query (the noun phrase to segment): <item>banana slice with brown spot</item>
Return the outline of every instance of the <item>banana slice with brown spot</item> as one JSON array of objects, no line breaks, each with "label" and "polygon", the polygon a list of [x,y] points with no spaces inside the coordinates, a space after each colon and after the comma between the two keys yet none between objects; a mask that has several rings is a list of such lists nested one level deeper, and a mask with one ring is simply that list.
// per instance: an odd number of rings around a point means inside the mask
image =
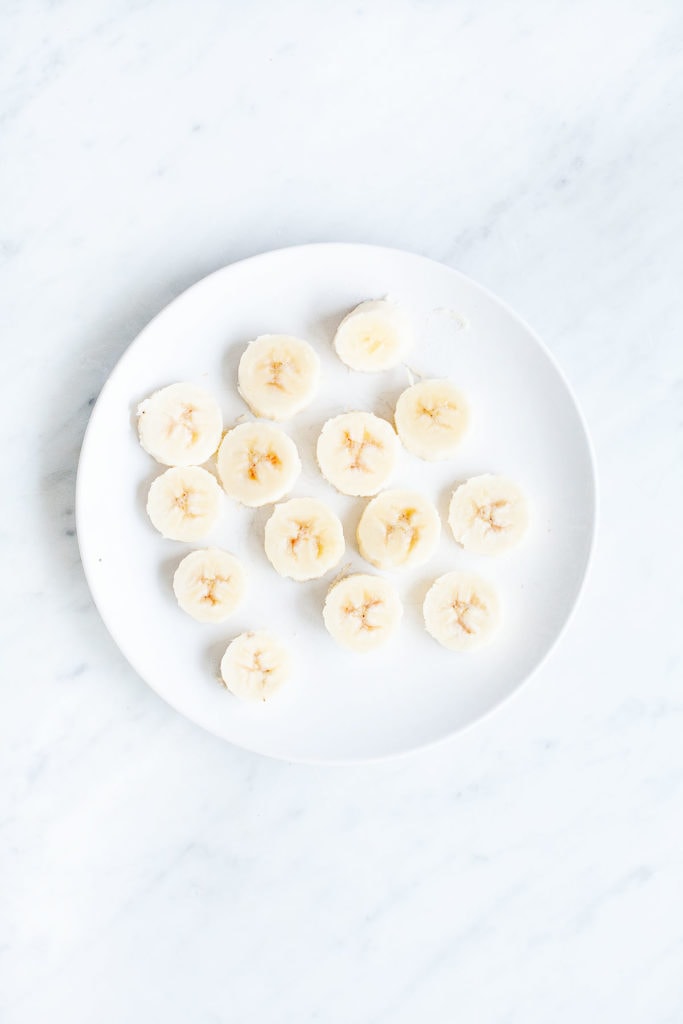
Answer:
[{"label": "banana slice with brown spot", "polygon": [[388,422],[368,412],[344,413],[327,421],[323,427],[317,443],[317,460],[323,476],[341,493],[354,496],[367,496],[376,494],[388,481],[395,468],[398,445],[396,433]]},{"label": "banana slice with brown spot", "polygon": [[265,552],[270,562],[280,575],[299,581],[304,581],[318,578],[340,563],[344,553],[345,547],[342,525],[337,516],[321,501],[311,498],[296,498],[277,505],[265,527]]},{"label": "banana slice with brown spot", "polygon": [[455,651],[468,651],[484,646],[492,639],[498,627],[500,619],[500,602],[496,591],[490,583],[476,573],[460,570],[444,574],[434,582],[425,597],[423,611],[426,629],[442,646]]},{"label": "banana slice with brown spot", "polygon": [[518,545],[526,533],[529,523],[529,513],[527,500],[518,485],[506,477],[489,474],[484,474],[470,479],[455,490],[450,503],[448,521],[455,538],[466,550],[477,554],[498,555]]},{"label": "banana slice with brown spot", "polygon": [[255,415],[274,420],[282,420],[290,418],[307,406],[313,398],[317,389],[320,375],[320,360],[311,345],[302,339],[293,336],[269,334],[260,336],[249,344],[241,358],[238,371],[238,390]]},{"label": "banana slice with brown spot", "polygon": [[436,508],[425,496],[418,492],[403,490],[389,490],[379,494],[368,503],[361,517],[357,530],[357,539],[361,555],[372,564],[381,569],[395,569],[422,564],[429,559],[436,549],[440,534],[440,521]]},{"label": "banana slice with brown spot", "polygon": [[290,491],[301,471],[301,463],[295,443],[281,429],[270,424],[252,422],[239,425],[227,432],[218,451],[217,466],[223,488],[229,496],[249,507],[256,507],[280,500]]},{"label": "banana slice with brown spot", "polygon": [[153,525],[166,538],[182,541],[193,541],[201,539],[209,533],[219,518],[222,497],[220,488],[215,478],[207,471],[198,467],[171,467],[153,481],[148,494],[147,511]]}]

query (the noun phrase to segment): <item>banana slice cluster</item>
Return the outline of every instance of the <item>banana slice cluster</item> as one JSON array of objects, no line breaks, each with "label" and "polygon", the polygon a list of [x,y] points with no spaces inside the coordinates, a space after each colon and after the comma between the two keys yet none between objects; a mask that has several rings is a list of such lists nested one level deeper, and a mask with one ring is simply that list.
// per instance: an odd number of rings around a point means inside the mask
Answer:
[{"label": "banana slice cluster", "polygon": [[[141,446],[165,468],[148,489],[147,511],[152,524],[165,538],[192,543],[206,537],[218,522],[224,494],[249,509],[275,504],[264,528],[264,550],[278,575],[299,582],[318,579],[339,565],[345,553],[344,531],[337,515],[323,502],[311,497],[287,498],[301,473],[302,463],[294,441],[278,425],[256,421],[241,423],[224,432],[221,409],[213,394],[187,381],[159,389],[137,407],[137,425]],[[460,389],[447,379],[424,379],[403,390],[396,403],[393,424],[367,411],[354,410],[325,421],[316,444],[317,463],[324,478],[342,495],[369,498],[358,523],[356,537],[359,554],[377,570],[393,572],[424,564],[436,553],[442,526],[435,504],[417,489],[386,489],[396,469],[400,448],[427,462],[455,459],[470,425],[470,405]],[[320,359],[308,341],[289,335],[266,334],[247,344],[238,367],[238,391],[255,416],[281,422],[299,413],[313,400],[320,382]],[[453,488],[447,522],[457,544],[474,555],[498,556],[521,542],[530,523],[527,501],[518,485],[506,477],[483,473]],[[329,588],[322,611],[323,626],[340,646],[357,653],[373,652],[392,640],[399,628],[404,610],[395,585],[382,576],[360,572],[340,577]],[[476,572],[457,569],[435,578],[423,602],[423,617],[427,632],[448,651],[470,651],[486,645],[496,633],[501,619],[501,603],[494,585]],[[401,364],[414,344],[414,329],[406,310],[390,299],[363,301],[340,322],[334,337],[334,350],[348,368],[367,373],[381,372]],[[246,589],[246,569],[236,556],[215,546],[192,551],[179,562],[173,578],[173,591],[180,608],[199,623],[224,623],[243,602]],[[242,632],[230,642],[220,663],[221,678],[230,692],[246,701],[267,701],[291,675],[291,655],[279,639],[267,630]],[[215,456],[218,480],[203,464]]]}]

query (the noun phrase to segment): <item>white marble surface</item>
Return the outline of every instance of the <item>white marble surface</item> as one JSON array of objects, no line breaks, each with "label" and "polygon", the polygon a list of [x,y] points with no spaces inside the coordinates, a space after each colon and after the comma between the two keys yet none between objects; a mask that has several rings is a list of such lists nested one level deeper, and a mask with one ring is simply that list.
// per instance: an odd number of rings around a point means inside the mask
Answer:
[{"label": "white marble surface", "polygon": [[[681,502],[683,10],[678,0],[490,3],[402,0],[348,3],[115,0],[101,3],[5,3],[0,10],[3,400],[2,619],[3,700],[0,721],[0,1018],[3,1024],[245,1022],[567,1024],[581,1020],[673,1024],[683,1020],[683,697],[681,693]],[[174,715],[128,668],[99,622],[80,569],[73,519],[74,468],[90,405],[118,356],[148,319],[189,284],[227,262],[274,246],[328,239],[378,242],[426,253],[474,276],[506,299],[543,334],[576,388],[594,435],[601,479],[602,519],[596,562],[582,605],[555,653],[517,699],[478,729],[432,751],[377,766],[329,770],[275,763],[230,748]]]}]

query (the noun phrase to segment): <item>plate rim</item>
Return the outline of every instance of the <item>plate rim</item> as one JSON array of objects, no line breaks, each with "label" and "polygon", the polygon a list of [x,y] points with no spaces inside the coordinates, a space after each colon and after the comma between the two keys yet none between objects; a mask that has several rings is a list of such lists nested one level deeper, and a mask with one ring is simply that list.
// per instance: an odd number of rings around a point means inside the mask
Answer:
[{"label": "plate rim", "polygon": [[[77,466],[74,501],[76,532],[80,560],[93,603],[107,631],[123,657],[140,679],[173,710],[196,727],[241,750],[281,762],[334,767],[376,763],[404,758],[449,742],[486,722],[518,696],[554,652],[573,620],[591,574],[597,542],[600,502],[596,452],[587,421],[571,384],[552,351],[532,327],[500,297],[463,272],[443,262],[410,250],[367,243],[325,241],[297,244],[263,251],[217,268],[182,291],[156,313],[130,341],[109,373],[94,402],[82,440]],[[537,663],[513,689],[481,714],[435,738],[381,754],[326,758],[266,751],[250,743],[227,737],[195,717],[164,694],[140,672],[120,641],[99,600],[85,547],[83,520],[84,466],[90,449],[99,407],[113,380],[122,370],[131,351],[159,319],[190,293],[200,288],[213,278],[229,269],[287,253],[336,249],[365,249],[380,254],[407,256],[449,271],[502,310],[532,337],[562,382],[577,418],[588,457],[591,497],[590,534],[581,575],[565,619],[549,646]]]}]

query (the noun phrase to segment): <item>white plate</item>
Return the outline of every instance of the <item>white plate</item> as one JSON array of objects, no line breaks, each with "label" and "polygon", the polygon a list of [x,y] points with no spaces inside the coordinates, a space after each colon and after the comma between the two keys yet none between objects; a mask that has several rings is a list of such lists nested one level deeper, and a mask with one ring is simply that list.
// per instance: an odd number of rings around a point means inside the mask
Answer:
[{"label": "white plate", "polygon": [[[569,618],[584,579],[594,538],[596,493],[593,462],[586,430],[568,385],[537,336],[493,295],[452,269],[413,254],[363,245],[321,244],[270,252],[221,269],[182,294],[144,329],[114,369],[95,406],[81,452],[77,490],[77,526],[82,559],[93,597],[112,636],[135,669],[170,705],[206,729],[238,745],[271,756],[303,761],[347,762],[395,755],[444,738],[477,720],[516,690],[548,653]],[[313,342],[322,359],[323,383],[315,403],[286,426],[299,447],[305,469],[293,494],[320,496],[338,511],[346,528],[347,562],[354,571],[367,569],[355,547],[355,527],[365,501],[341,496],[322,480],[315,466],[314,442],[325,418],[358,407],[391,418],[393,403],[410,378],[406,368],[369,376],[345,369],[330,346],[336,324],[359,301],[389,294],[414,313],[419,339],[409,363],[416,375],[451,377],[470,397],[473,421],[457,461],[429,464],[404,453],[392,486],[416,487],[433,495],[444,520],[453,483],[481,472],[505,473],[519,482],[531,499],[534,520],[527,541],[506,556],[495,560],[465,555],[444,525],[440,546],[428,565],[394,577],[406,607],[400,638],[390,647],[361,657],[339,649],[322,626],[320,606],[334,573],[305,585],[278,578],[263,555],[262,536],[268,509],[249,511],[226,499],[222,521],[205,543],[226,547],[247,561],[250,587],[246,602],[226,625],[199,625],[178,609],[171,590],[172,571],[190,546],[162,539],[144,514],[147,488],[161,468],[139,448],[133,411],[144,396],[171,382],[189,380],[205,385],[219,397],[227,425],[247,411],[235,388],[237,361],[247,341],[266,332],[299,334]],[[497,582],[506,611],[497,642],[483,651],[460,655],[441,648],[424,630],[420,607],[428,585],[437,575],[459,566],[475,567]],[[265,627],[283,635],[295,655],[296,671],[291,684],[267,705],[240,703],[216,683],[219,661],[229,639],[243,630]]]}]

